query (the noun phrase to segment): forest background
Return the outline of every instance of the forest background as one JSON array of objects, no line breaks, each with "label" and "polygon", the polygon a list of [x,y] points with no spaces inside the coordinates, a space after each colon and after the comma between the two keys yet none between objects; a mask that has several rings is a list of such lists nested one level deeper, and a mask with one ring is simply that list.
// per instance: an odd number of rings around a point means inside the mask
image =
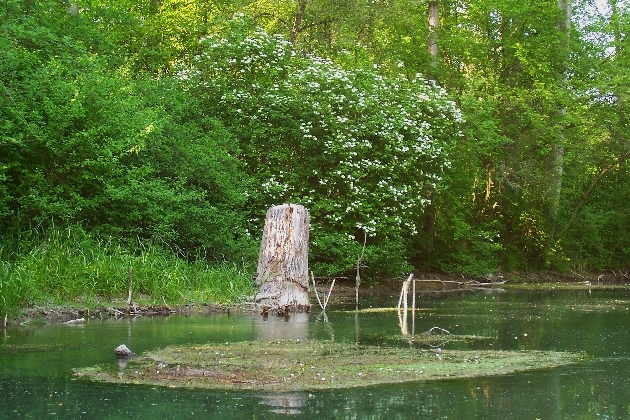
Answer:
[{"label": "forest background", "polygon": [[287,202],[305,205],[311,212],[311,267],[318,277],[352,274],[360,254],[362,275],[375,281],[414,270],[477,275],[518,270],[586,271],[627,268],[630,255],[629,113],[630,65],[627,39],[630,17],[627,0],[448,1],[400,0],[5,0],[0,7],[0,314],[39,300],[111,297],[126,294],[128,268],[133,267],[137,290],[154,301],[195,300],[234,301],[250,291],[265,212],[270,206]]}]

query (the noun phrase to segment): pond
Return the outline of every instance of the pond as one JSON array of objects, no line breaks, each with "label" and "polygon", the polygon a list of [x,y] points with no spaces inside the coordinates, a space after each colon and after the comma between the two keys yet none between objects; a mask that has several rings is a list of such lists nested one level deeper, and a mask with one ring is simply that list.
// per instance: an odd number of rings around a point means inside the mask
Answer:
[{"label": "pond", "polygon": [[[246,391],[217,391],[101,384],[73,378],[71,369],[99,364],[118,364],[112,350],[122,342],[137,353],[174,344],[197,343],[220,343],[263,339],[322,339],[351,343],[357,342],[384,345],[401,345],[401,328],[396,311],[354,311],[354,307],[329,307],[326,321],[315,309],[310,315],[295,315],[287,319],[248,314],[220,314],[127,319],[90,320],[84,325],[36,325],[0,330],[0,419],[208,419],[278,418],[403,419],[538,419],[591,418],[630,419],[630,290],[522,290],[510,289],[503,292],[462,292],[443,294],[418,294],[416,316],[408,319],[408,331],[423,332],[435,326],[455,334],[485,336],[489,339],[441,343],[442,348],[470,349],[545,350],[583,352],[590,356],[586,361],[562,367],[493,377],[418,382],[351,389],[274,394]],[[398,296],[364,299],[362,307],[395,306]]]}]

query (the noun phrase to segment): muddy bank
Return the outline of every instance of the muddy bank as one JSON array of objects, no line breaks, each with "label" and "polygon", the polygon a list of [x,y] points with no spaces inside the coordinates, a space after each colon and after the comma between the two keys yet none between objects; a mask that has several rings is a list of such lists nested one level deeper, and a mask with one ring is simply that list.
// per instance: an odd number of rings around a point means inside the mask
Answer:
[{"label": "muddy bank", "polygon": [[128,305],[117,302],[111,302],[110,304],[94,307],[84,307],[56,305],[36,306],[25,308],[17,319],[9,320],[9,324],[18,325],[23,325],[35,323],[77,323],[84,322],[90,319],[117,318],[131,317],[183,315],[218,313],[234,313],[253,312],[257,310],[256,305],[249,303],[244,303],[236,305],[202,304],[196,304],[176,306],[160,305]]}]

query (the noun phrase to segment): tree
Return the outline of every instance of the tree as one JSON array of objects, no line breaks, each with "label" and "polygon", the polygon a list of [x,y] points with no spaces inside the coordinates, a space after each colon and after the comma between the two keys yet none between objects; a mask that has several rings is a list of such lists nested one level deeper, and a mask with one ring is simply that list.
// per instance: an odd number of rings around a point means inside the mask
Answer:
[{"label": "tree", "polygon": [[429,54],[431,58],[430,66],[433,68],[436,68],[438,63],[438,36],[439,14],[439,5],[438,1],[429,1],[428,10],[428,24],[429,28],[428,47]]}]

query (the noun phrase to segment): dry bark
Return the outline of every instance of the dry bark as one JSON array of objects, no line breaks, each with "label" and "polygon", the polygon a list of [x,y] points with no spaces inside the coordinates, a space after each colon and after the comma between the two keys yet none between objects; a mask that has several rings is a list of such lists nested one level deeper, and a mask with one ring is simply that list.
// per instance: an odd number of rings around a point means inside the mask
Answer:
[{"label": "dry bark", "polygon": [[267,213],[260,251],[256,276],[256,285],[260,287],[255,300],[265,313],[269,311],[281,314],[286,314],[290,311],[308,311],[310,307],[309,298],[308,256],[309,224],[309,217],[307,209],[299,205],[285,204],[270,208]]}]

